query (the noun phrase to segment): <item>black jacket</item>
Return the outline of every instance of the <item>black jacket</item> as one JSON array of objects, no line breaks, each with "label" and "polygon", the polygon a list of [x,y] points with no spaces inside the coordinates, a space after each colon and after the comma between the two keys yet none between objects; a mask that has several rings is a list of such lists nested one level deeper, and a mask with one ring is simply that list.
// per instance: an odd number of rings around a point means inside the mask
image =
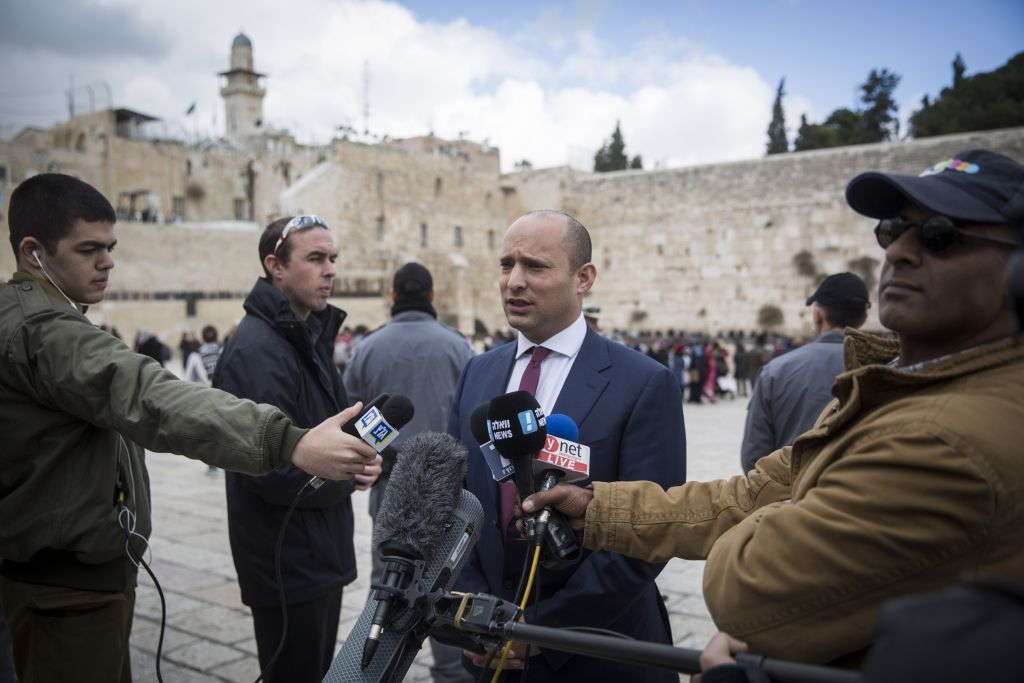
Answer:
[{"label": "black jacket", "polygon": [[[285,296],[264,278],[259,279],[244,303],[246,314],[224,349],[213,379],[213,385],[240,397],[277,406],[300,427],[313,427],[345,408],[348,402],[341,379],[332,362],[333,341],[346,314],[331,305],[305,323],[296,319]],[[281,556],[283,581],[288,603],[305,602],[350,583],[356,576],[351,499],[352,481],[326,483],[314,492],[306,491],[289,521]],[[288,464],[262,477],[226,472],[226,484],[229,536],[243,603],[255,607],[279,604],[273,559],[275,545],[285,513],[310,475]],[[309,325],[320,328],[314,345]]]}]

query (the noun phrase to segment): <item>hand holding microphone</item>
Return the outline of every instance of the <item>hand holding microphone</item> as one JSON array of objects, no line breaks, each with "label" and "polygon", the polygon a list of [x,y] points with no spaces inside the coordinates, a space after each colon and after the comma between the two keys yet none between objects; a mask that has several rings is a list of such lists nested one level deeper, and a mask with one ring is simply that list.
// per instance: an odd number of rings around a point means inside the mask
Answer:
[{"label": "hand holding microphone", "polygon": [[564,515],[567,520],[574,529],[582,529],[585,524],[586,513],[594,494],[592,488],[566,484],[557,484],[553,488],[530,495],[522,504],[523,512],[532,513],[550,506]]},{"label": "hand holding microphone", "polygon": [[[398,436],[399,432],[413,417],[414,409],[410,400],[402,395],[381,394],[370,403],[364,411],[360,410],[362,404],[358,403],[323,424],[333,421],[334,427],[351,439],[350,443],[360,443],[358,454],[365,454],[368,447],[373,454],[360,462],[348,460],[352,467],[344,477],[328,477],[314,476],[308,484],[316,490],[328,479],[355,479],[357,490],[364,490],[372,486],[381,471],[382,460],[379,454]],[[339,453],[343,458],[351,456],[347,453]]]},{"label": "hand holding microphone", "polygon": [[343,431],[340,427],[362,413],[362,403],[356,403],[335,416],[329,418],[306,433],[297,443],[292,455],[292,464],[314,476],[334,480],[352,479],[356,474],[364,474],[368,467],[379,466],[380,458],[376,450],[361,439]]}]

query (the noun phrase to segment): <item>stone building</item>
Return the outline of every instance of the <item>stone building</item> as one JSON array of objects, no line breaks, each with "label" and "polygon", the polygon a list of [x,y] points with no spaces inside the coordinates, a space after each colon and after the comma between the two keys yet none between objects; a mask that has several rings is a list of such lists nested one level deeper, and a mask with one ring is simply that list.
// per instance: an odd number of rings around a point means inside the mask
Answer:
[{"label": "stone building", "polygon": [[[505,327],[496,285],[498,251],[504,229],[515,216],[535,208],[555,208],[577,215],[593,232],[598,280],[589,302],[602,307],[602,327],[700,330],[757,329],[766,324],[798,335],[811,329],[803,302],[822,274],[851,269],[874,281],[882,258],[867,221],[848,210],[842,197],[846,182],[860,170],[877,169],[914,173],[967,147],[987,147],[1024,160],[1024,128],[778,155],[760,159],[665,170],[590,174],[563,167],[501,174],[498,149],[465,140],[443,140],[432,135],[370,144],[342,137],[323,145],[304,145],[262,120],[263,75],[255,71],[252,41],[240,34],[232,43],[229,70],[223,73],[226,137],[190,145],[159,135],[159,120],[121,107],[81,115],[47,129],[27,128],[0,146],[0,220],[4,225],[11,188],[36,172],[57,171],[77,175],[101,190],[118,210],[118,252],[107,300],[89,311],[93,319],[117,326],[128,339],[140,327],[157,333],[169,343],[209,322],[225,330],[240,319],[242,299],[260,272],[256,248],[262,225],[279,216],[309,211],[325,217],[341,248],[334,303],[349,311],[349,322],[373,327],[388,319],[390,275],[404,262],[417,259],[434,271],[439,315],[465,332]],[[13,253],[0,248],[0,275],[14,270]]]}]

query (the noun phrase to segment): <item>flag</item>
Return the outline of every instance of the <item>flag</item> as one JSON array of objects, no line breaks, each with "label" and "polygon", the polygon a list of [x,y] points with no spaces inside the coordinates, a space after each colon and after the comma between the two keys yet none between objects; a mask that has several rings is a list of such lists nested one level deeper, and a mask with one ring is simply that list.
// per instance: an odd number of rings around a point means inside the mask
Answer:
[{"label": "flag", "polygon": [[196,108],[196,104],[195,100],[187,109],[185,113],[186,116],[189,115],[193,114]]}]

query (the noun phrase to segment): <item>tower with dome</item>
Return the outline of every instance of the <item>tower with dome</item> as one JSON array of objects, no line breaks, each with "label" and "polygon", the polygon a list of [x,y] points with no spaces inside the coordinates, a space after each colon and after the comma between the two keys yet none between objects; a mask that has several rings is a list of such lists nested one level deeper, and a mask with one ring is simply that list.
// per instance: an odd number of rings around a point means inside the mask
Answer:
[{"label": "tower with dome", "polygon": [[266,76],[254,70],[252,41],[241,31],[231,42],[230,70],[218,74],[227,78],[227,82],[220,90],[225,106],[226,135],[229,140],[237,142],[245,138],[262,132],[263,120],[262,105],[266,90],[260,86],[259,79]]}]

